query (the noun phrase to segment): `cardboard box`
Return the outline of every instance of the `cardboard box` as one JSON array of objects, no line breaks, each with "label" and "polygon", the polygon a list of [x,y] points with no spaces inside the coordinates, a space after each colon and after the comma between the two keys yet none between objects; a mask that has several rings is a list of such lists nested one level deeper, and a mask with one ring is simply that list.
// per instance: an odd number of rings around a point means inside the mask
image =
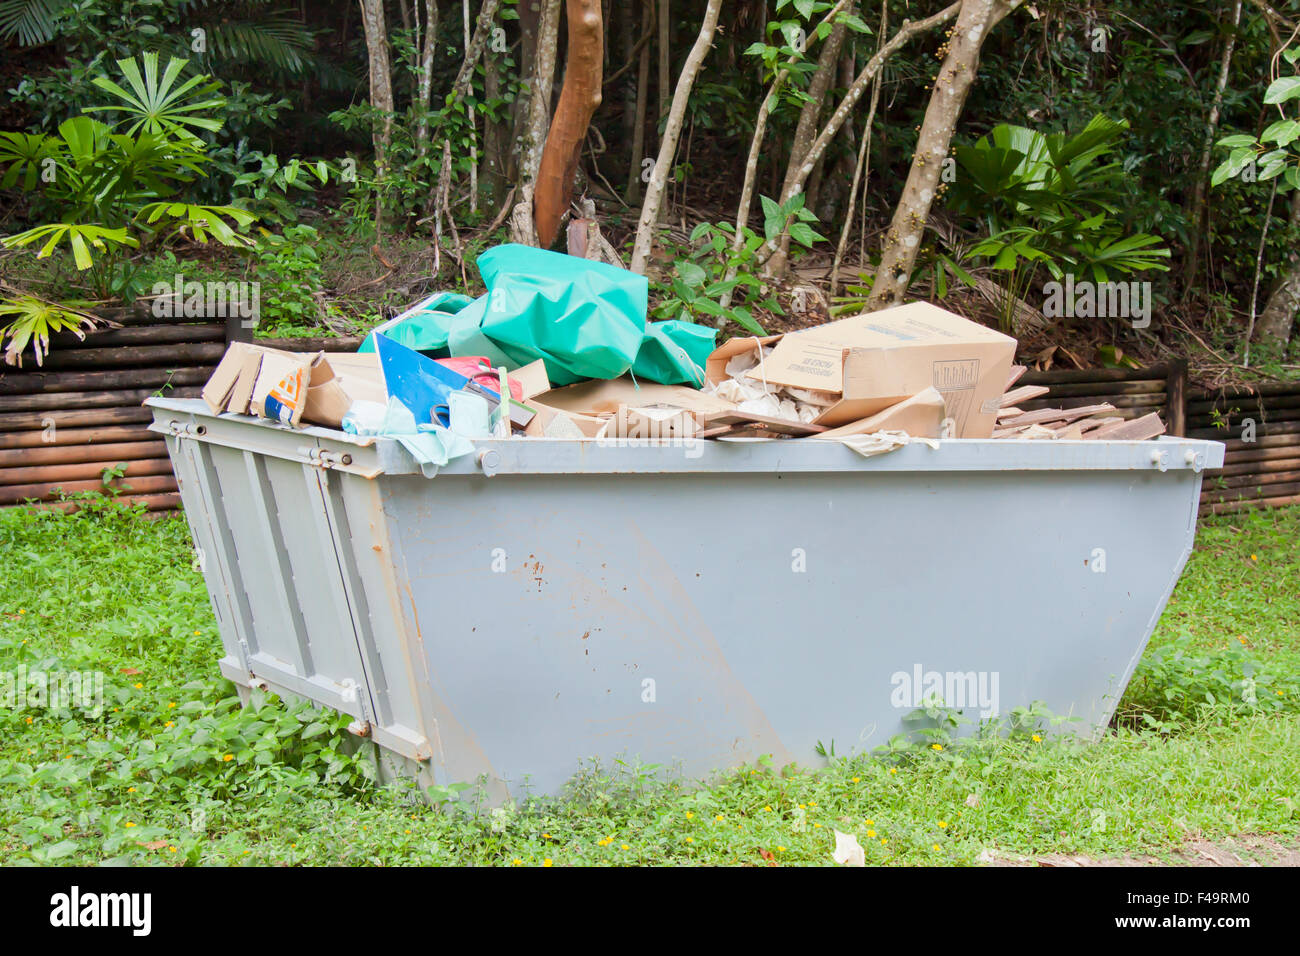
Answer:
[{"label": "cardboard box", "polygon": [[333,353],[328,359],[323,353],[297,353],[244,343],[233,343],[203,388],[201,395],[212,411],[259,415],[297,427],[302,421],[338,428],[353,401],[362,399],[384,404],[388,400],[376,354]]},{"label": "cardboard box", "polygon": [[736,408],[734,404],[724,399],[704,393],[692,387],[641,382],[638,386],[630,377],[625,376],[616,379],[588,381],[552,390],[538,395],[530,405],[540,402],[552,408],[592,417],[615,415],[621,406],[640,407],[663,405],[699,412],[730,411]]},{"label": "cardboard box", "polygon": [[848,318],[775,338],[730,340],[711,355],[705,372],[712,383],[725,380],[726,360],[741,352],[774,342],[773,353],[746,376],[776,385],[836,393],[841,399],[815,419],[815,425],[840,426],[866,418],[908,399],[933,386],[945,397],[946,416],[954,420],[953,438],[990,438],[1017,340],[928,303],[920,302]]},{"label": "cardboard box", "polygon": [[354,401],[363,400],[383,405],[387,403],[387,395],[379,365],[377,353],[332,353],[326,357],[323,353],[317,356],[311,366],[309,384],[301,417],[305,421],[334,428],[341,428],[342,420]]}]

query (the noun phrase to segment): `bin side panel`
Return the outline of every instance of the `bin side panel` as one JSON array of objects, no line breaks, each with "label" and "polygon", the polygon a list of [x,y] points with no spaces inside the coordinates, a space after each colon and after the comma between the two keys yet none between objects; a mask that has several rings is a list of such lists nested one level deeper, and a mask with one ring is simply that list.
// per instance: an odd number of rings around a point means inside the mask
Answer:
[{"label": "bin side panel", "polygon": [[470,782],[483,773],[509,787],[557,792],[585,758],[640,758],[697,776],[771,755],[816,764],[819,741],[840,754],[871,749],[906,729],[902,718],[936,695],[974,722],[1041,699],[1054,712],[1076,719],[1065,727],[1085,734],[1108,721],[1190,543],[1188,508],[1200,481],[1192,472],[1033,472],[760,474],[667,476],[385,477],[386,515],[399,560],[398,579],[410,581],[406,631],[420,636],[436,721],[435,762],[441,779]]},{"label": "bin side panel", "polygon": [[342,600],[335,546],[324,525],[315,467],[210,444],[205,447],[221,491],[220,520],[231,542],[226,557],[244,613],[245,629],[250,635],[249,673],[271,684],[361,718],[368,717],[368,693],[346,603]]}]

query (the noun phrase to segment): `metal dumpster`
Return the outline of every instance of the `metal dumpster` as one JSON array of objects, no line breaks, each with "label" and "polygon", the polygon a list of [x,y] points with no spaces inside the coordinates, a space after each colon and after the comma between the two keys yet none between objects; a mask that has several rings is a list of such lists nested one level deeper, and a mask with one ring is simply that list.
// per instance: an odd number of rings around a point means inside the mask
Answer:
[{"label": "metal dumpster", "polygon": [[492,798],[558,791],[587,758],[652,761],[696,778],[770,754],[779,762],[814,763],[819,742],[841,755],[872,749],[904,729],[902,718],[936,695],[975,722],[1040,700],[1084,734],[1106,725],[1192,548],[1202,470],[1222,465],[1222,444],[1172,437],[1153,442],[964,440],[917,444],[871,459],[828,441],[595,442],[542,440],[489,441],[427,479],[396,441],[210,413],[202,401],[155,398],[152,430],[165,434],[224,645],[221,671],[237,684],[306,697],[355,716],[355,727],[427,784],[484,781]]}]

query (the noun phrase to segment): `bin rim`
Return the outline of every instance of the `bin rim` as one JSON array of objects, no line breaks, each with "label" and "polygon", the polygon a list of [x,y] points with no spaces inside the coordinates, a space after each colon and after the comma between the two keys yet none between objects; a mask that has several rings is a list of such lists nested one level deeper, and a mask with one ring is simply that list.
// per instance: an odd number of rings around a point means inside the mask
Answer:
[{"label": "bin rim", "polygon": [[[1155,441],[971,439],[916,441],[894,451],[867,458],[838,442],[810,438],[738,440],[712,439],[564,439],[536,438],[475,441],[475,453],[449,461],[436,475],[545,475],[755,473],[1099,471],[1198,472],[1223,466],[1225,446],[1222,442],[1163,435]],[[150,431],[363,475],[421,475],[421,468],[397,440],[381,436],[360,436],[317,426],[295,428],[265,419],[231,413],[214,414],[203,400],[151,397],[143,403],[155,411]]]}]

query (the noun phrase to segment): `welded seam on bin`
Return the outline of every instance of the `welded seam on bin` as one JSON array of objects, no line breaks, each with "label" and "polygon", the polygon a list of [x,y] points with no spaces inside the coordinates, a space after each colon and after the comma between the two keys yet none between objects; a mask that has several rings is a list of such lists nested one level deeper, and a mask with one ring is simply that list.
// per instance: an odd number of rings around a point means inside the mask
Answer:
[{"label": "welded seam on bin", "polygon": [[252,451],[243,452],[255,511],[259,517],[266,546],[278,571],[278,583],[294,637],[294,643],[298,653],[298,669],[303,680],[310,680],[317,671],[312,658],[306,624],[279,520],[278,507],[267,473],[265,460]]},{"label": "welded seam on bin", "polygon": [[229,530],[219,478],[209,449],[200,443],[191,441],[187,448],[194,462],[199,492],[206,505],[205,509],[215,545],[219,547],[224,556],[218,563],[231,615],[231,625],[243,658],[241,662],[251,676],[252,657],[260,651],[255,632],[255,624],[244,587],[236,544]]},{"label": "welded seam on bin", "polygon": [[[328,544],[334,557],[341,593],[335,597],[341,597],[347,613],[347,617],[364,683],[364,698],[358,695],[362,704],[363,718],[380,726],[387,724],[380,716],[374,690],[374,674],[359,632],[358,609],[352,594],[352,583],[348,579],[340,549],[344,545],[335,519],[328,472],[317,469],[313,469],[321,507],[320,517],[324,520],[324,528],[328,536]],[[365,706],[365,698],[369,699],[369,707]]]}]

